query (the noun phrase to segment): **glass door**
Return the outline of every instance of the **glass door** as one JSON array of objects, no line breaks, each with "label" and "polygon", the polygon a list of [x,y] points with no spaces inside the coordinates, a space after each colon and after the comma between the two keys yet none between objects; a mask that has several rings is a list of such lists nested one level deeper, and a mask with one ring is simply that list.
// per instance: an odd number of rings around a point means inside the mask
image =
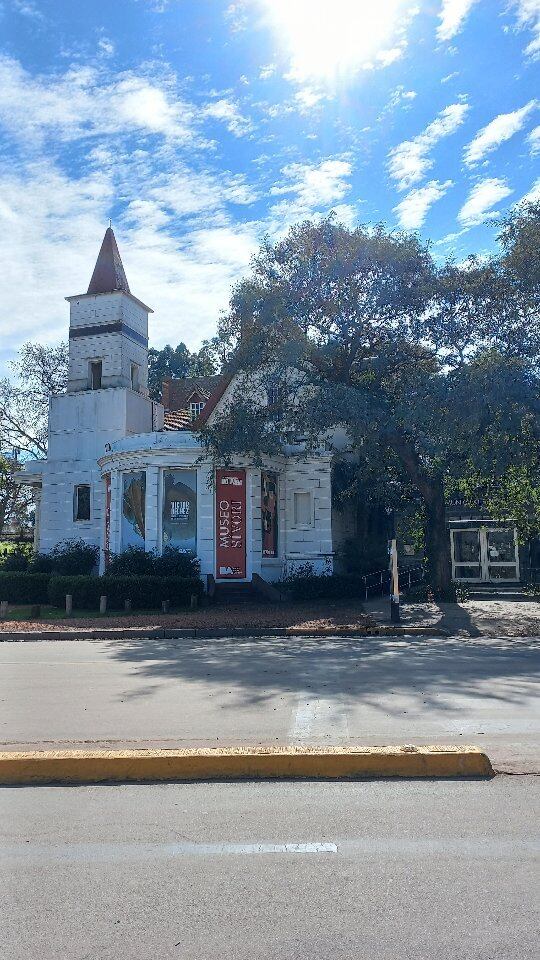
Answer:
[{"label": "glass door", "polygon": [[519,580],[519,556],[516,532],[515,528],[498,528],[478,527],[451,531],[452,573],[455,580],[474,582],[515,582]]},{"label": "glass door", "polygon": [[483,541],[483,579],[491,581],[519,581],[519,558],[516,532],[515,528],[490,529],[486,528],[481,531]]},{"label": "glass door", "polygon": [[459,580],[480,582],[482,578],[482,560],[480,534],[480,529],[467,529],[463,530],[452,530],[451,535],[453,578]]}]

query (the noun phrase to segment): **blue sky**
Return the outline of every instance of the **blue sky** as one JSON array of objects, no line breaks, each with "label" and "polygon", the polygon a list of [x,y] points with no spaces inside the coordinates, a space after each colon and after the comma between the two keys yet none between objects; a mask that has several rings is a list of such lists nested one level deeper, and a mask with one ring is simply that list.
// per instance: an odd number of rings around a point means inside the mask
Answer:
[{"label": "blue sky", "polygon": [[333,208],[345,224],[384,221],[431,237],[437,257],[490,253],[497,232],[492,220],[524,197],[540,196],[540,121],[538,71],[540,55],[540,0],[189,0],[91,0],[0,0],[0,249],[3,316],[0,320],[0,373],[24,339],[53,343],[67,335],[68,310],[63,296],[85,292],[108,218],[112,219],[132,291],[156,310],[151,319],[151,344],[185,341],[191,348],[213,333],[233,282],[246,272],[250,257],[265,234],[278,238],[295,220],[321,216]]}]

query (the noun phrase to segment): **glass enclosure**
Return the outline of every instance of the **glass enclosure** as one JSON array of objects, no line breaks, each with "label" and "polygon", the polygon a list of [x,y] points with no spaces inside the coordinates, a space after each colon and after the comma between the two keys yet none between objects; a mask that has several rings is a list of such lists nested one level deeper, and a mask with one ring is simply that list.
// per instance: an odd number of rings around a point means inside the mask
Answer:
[{"label": "glass enclosure", "polygon": [[163,471],[162,528],[162,548],[173,547],[187,553],[196,553],[197,549],[197,474],[195,470],[179,469],[168,469]]},{"label": "glass enclosure", "polygon": [[122,474],[123,491],[122,506],[121,535],[122,548],[125,549],[130,546],[145,547],[146,478],[145,470]]}]

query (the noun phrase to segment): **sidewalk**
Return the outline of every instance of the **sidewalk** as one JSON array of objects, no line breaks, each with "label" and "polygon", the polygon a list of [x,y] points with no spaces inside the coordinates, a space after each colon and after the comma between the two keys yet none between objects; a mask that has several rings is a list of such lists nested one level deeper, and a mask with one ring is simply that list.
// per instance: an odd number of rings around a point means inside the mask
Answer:
[{"label": "sidewalk", "polygon": [[[540,635],[540,602],[531,600],[503,600],[478,599],[457,603],[401,603],[401,618],[402,626],[424,627],[443,631],[453,637],[513,637],[536,636]],[[363,603],[366,613],[377,623],[388,625],[390,621],[389,597],[378,597]]]}]

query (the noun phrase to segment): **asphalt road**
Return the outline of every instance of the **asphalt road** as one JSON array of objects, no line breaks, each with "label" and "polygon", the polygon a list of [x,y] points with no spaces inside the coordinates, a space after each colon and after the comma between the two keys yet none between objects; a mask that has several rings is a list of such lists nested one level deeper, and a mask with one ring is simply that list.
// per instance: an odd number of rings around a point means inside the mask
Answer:
[{"label": "asphalt road", "polygon": [[6,788],[0,791],[0,887],[2,899],[1,954],[8,960],[168,960],[270,960],[331,960],[526,960],[538,957],[538,814],[538,778],[501,776],[491,781],[321,783],[179,784],[129,786]]},{"label": "asphalt road", "polygon": [[387,638],[297,641],[293,639],[69,642],[0,644],[0,749],[96,746],[179,746],[296,743],[325,744],[351,742],[368,745],[402,743],[471,743],[485,747],[496,768],[516,772],[540,772],[540,699],[537,694],[540,666],[539,643],[529,638],[486,639]]}]

